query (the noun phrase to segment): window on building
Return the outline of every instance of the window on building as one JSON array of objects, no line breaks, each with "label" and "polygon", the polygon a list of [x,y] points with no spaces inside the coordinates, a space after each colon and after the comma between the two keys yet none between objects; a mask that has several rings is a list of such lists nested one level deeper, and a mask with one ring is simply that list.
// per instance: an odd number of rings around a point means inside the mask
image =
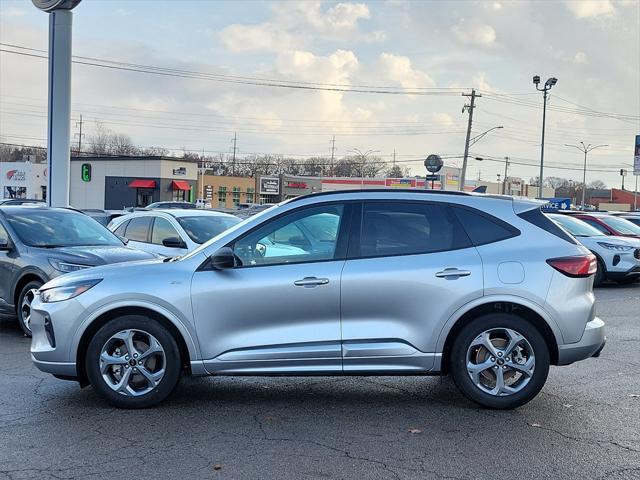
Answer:
[{"label": "window on building", "polygon": [[247,189],[246,198],[246,202],[249,203],[254,203],[254,197],[255,189],[251,187],[248,187]]},{"label": "window on building", "polygon": [[240,187],[232,187],[232,202],[234,207],[238,206],[240,202]]},{"label": "window on building", "polygon": [[187,201],[187,191],[183,190],[173,190],[172,195],[172,201]]},{"label": "window on building", "polygon": [[226,206],[226,202],[227,188],[226,186],[219,186],[218,193],[218,206],[220,207],[224,207]]}]

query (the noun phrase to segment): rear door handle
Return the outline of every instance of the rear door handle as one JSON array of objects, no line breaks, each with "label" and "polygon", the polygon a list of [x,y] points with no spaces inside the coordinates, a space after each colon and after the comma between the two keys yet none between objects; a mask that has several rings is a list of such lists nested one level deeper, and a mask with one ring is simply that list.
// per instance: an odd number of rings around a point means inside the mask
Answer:
[{"label": "rear door handle", "polygon": [[471,275],[471,271],[467,270],[462,270],[455,268],[447,268],[442,271],[436,273],[435,276],[439,278],[450,278],[454,279],[457,278]]},{"label": "rear door handle", "polygon": [[294,281],[294,286],[310,287],[314,287],[327,284],[329,283],[329,278],[306,277],[299,280]]}]

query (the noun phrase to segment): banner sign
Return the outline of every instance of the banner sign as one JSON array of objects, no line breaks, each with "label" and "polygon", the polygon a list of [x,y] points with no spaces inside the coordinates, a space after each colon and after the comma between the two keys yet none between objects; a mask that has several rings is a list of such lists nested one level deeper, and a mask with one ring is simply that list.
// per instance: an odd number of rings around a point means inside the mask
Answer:
[{"label": "banner sign", "polygon": [[541,208],[543,211],[552,212],[560,210],[568,210],[571,206],[571,202],[570,198],[543,198],[547,203],[542,206]]}]

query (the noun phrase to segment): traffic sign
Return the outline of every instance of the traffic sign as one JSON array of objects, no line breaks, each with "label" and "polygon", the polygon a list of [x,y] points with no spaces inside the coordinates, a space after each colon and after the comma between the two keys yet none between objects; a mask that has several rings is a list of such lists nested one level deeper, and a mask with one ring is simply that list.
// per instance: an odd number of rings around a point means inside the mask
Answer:
[{"label": "traffic sign", "polygon": [[443,161],[439,155],[431,154],[426,159],[424,162],[426,168],[429,172],[434,173],[438,172],[443,166]]}]

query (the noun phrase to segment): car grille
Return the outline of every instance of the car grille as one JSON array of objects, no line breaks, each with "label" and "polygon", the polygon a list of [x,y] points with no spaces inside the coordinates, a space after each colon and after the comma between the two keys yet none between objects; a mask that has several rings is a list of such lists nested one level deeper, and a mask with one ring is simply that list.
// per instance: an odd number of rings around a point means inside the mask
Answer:
[{"label": "car grille", "polygon": [[640,260],[640,248],[636,249],[635,249],[634,253],[634,257],[639,260]]}]

